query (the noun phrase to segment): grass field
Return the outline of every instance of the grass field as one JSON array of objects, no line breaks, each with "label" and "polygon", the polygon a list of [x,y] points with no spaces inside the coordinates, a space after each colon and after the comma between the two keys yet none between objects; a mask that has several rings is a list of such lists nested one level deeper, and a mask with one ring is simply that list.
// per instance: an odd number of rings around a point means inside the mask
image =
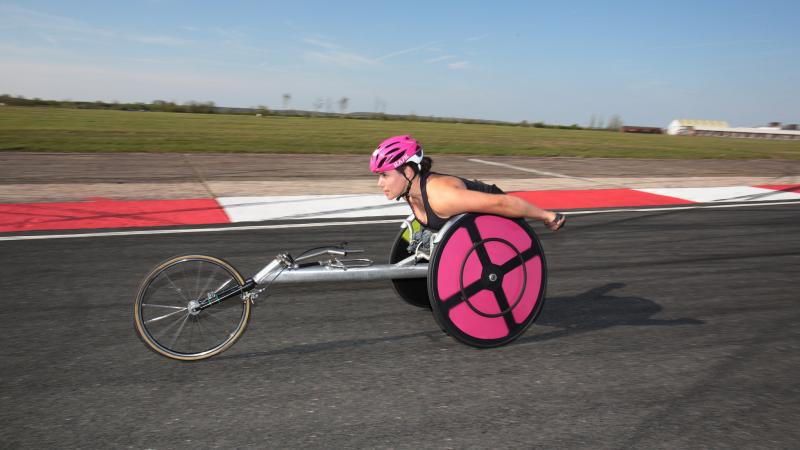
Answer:
[{"label": "grass field", "polygon": [[581,130],[565,130],[494,125],[346,119],[340,118],[311,118],[116,111],[0,106],[0,151],[59,152],[216,152],[323,153],[366,153],[385,137],[396,134],[412,134],[422,142],[430,153],[511,155],[641,158],[720,159],[800,159],[800,141],[778,141],[635,134]]}]

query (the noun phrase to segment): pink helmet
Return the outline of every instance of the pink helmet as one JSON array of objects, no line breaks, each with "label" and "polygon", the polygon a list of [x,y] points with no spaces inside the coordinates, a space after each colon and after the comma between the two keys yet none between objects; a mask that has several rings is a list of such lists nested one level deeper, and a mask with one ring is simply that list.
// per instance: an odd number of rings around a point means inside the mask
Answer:
[{"label": "pink helmet", "polygon": [[393,136],[385,140],[373,151],[370,161],[370,170],[375,173],[380,173],[395,169],[408,162],[413,162],[420,166],[423,156],[423,150],[420,144],[409,135]]}]

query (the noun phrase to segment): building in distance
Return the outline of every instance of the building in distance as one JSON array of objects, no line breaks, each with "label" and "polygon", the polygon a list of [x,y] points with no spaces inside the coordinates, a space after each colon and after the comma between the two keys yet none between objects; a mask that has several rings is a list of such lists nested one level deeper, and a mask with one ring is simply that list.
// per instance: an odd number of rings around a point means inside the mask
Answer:
[{"label": "building in distance", "polygon": [[781,124],[777,122],[770,123],[770,126],[760,127],[731,127],[726,121],[714,120],[676,119],[671,122],[667,128],[667,134],[676,135],[709,136],[739,138],[776,139],[786,140],[789,139],[800,139],[800,133],[796,124],[789,125],[781,127]]},{"label": "building in distance", "polygon": [[656,127],[634,126],[627,125],[621,127],[620,132],[633,133],[659,134],[661,134],[664,132],[662,128]]}]

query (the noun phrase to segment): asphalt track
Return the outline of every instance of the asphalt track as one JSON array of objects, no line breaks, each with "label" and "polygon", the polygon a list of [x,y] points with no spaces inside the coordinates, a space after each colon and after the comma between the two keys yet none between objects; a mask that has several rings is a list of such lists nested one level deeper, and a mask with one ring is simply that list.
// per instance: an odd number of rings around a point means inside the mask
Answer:
[{"label": "asphalt track", "polygon": [[248,277],[277,252],[348,240],[367,250],[367,256],[381,261],[397,226],[387,224],[284,230],[245,231],[0,242],[2,277],[0,396],[0,447],[5,448],[674,448],[795,448],[800,439],[800,310],[796,288],[800,266],[800,204],[577,215],[558,233],[541,232],[550,270],[547,302],[538,322],[517,341],[499,349],[475,350],[453,341],[439,330],[428,311],[405,305],[385,282],[283,286],[259,301],[245,336],[226,353],[205,362],[179,363],[149,352],[136,338],[131,323],[131,302],[140,278],[159,261],[180,253],[206,253],[226,258]]}]

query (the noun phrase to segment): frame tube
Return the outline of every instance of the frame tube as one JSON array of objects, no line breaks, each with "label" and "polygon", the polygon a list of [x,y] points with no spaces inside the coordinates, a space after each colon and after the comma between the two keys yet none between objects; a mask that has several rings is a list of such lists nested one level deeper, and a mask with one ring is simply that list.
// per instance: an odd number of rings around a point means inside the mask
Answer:
[{"label": "frame tube", "polygon": [[271,284],[285,284],[309,282],[354,281],[388,280],[410,278],[427,278],[428,263],[421,264],[402,266],[391,264],[383,264],[366,267],[355,267],[344,270],[339,268],[332,268],[323,266],[302,268],[294,270],[288,269],[280,273]]}]

